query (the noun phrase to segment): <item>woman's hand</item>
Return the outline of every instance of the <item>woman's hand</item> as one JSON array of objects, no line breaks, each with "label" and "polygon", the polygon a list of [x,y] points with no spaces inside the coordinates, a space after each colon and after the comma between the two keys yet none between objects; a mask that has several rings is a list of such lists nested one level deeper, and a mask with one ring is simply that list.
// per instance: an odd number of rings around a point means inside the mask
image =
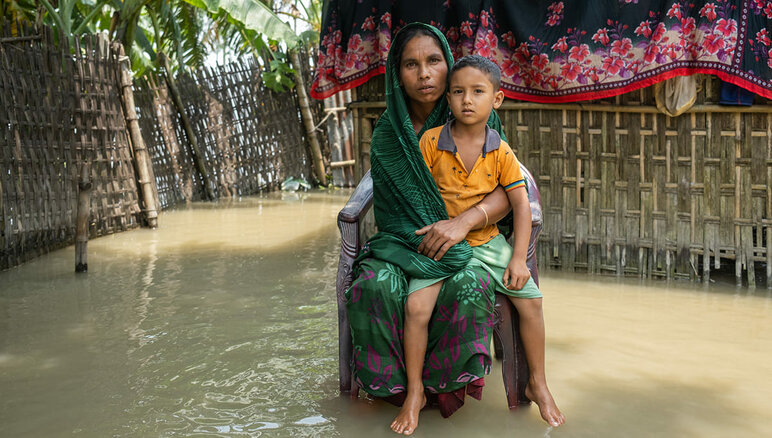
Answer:
[{"label": "woman's hand", "polygon": [[520,261],[513,258],[508,265],[504,273],[502,280],[506,287],[511,290],[520,290],[524,287],[531,275],[524,260]]},{"label": "woman's hand", "polygon": [[448,250],[454,245],[464,240],[471,229],[468,223],[458,218],[447,220],[441,220],[420,229],[415,232],[416,235],[424,235],[424,238],[416,250],[422,254],[437,261],[441,259]]}]

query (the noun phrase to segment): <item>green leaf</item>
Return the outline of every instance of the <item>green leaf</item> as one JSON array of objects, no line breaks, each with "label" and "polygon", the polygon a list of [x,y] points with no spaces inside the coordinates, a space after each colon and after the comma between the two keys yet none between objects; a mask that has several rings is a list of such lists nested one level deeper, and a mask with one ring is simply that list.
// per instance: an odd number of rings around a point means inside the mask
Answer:
[{"label": "green leaf", "polygon": [[283,92],[287,90],[281,85],[280,78],[280,74],[273,72],[264,72],[262,77],[264,82],[265,86],[272,90],[279,92]]},{"label": "green leaf", "polygon": [[300,41],[298,37],[292,29],[280,19],[265,5],[255,0],[184,0],[197,7],[204,8],[210,12],[215,14],[222,10],[226,12],[235,20],[243,24],[246,29],[250,29],[258,32],[269,38],[282,41],[290,48],[296,46]]},{"label": "green leaf", "polygon": [[305,46],[314,46],[318,44],[320,39],[319,32],[315,30],[306,30],[300,34],[300,38],[303,42]]}]

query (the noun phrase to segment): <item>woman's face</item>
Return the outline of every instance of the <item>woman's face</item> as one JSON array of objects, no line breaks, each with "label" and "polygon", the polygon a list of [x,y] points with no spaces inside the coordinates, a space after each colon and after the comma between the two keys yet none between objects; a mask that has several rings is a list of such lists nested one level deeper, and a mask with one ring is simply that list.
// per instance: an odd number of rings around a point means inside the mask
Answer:
[{"label": "woman's face", "polygon": [[435,104],[438,99],[442,98],[445,92],[448,67],[441,48],[435,39],[429,36],[419,34],[407,42],[403,50],[400,62],[400,81],[410,99],[416,103],[423,104]]}]

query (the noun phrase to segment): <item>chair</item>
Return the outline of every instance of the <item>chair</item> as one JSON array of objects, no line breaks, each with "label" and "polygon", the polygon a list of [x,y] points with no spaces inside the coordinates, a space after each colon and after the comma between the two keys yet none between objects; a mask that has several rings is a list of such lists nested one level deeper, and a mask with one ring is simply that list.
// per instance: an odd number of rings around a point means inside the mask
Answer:
[{"label": "chair", "polygon": [[[369,170],[364,176],[345,206],[338,214],[338,225],[341,235],[341,246],[336,287],[337,292],[339,335],[339,380],[341,393],[349,393],[352,398],[358,397],[359,389],[353,379],[351,364],[353,351],[352,341],[345,302],[345,292],[353,282],[352,264],[359,251],[364,240],[362,223],[365,215],[372,204],[373,190],[372,180]],[[525,396],[525,387],[528,381],[528,368],[522,343],[519,334],[519,319],[517,311],[506,296],[496,293],[494,308],[495,324],[493,330],[494,349],[496,357],[502,359],[502,374],[509,408],[514,409],[531,401]],[[533,178],[529,171],[521,164],[521,169],[526,180],[532,217],[532,226],[527,259],[527,265],[535,282],[539,283],[535,246],[543,225],[540,194]]]}]

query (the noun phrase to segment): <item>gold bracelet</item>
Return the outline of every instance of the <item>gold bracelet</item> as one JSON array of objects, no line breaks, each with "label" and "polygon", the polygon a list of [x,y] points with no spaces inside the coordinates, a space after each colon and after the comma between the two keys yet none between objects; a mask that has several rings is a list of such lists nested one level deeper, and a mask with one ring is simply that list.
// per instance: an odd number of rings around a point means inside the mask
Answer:
[{"label": "gold bracelet", "polygon": [[480,204],[476,204],[475,207],[479,208],[483,213],[485,217],[485,223],[483,227],[487,226],[489,221],[489,219],[488,215],[486,211]]}]

